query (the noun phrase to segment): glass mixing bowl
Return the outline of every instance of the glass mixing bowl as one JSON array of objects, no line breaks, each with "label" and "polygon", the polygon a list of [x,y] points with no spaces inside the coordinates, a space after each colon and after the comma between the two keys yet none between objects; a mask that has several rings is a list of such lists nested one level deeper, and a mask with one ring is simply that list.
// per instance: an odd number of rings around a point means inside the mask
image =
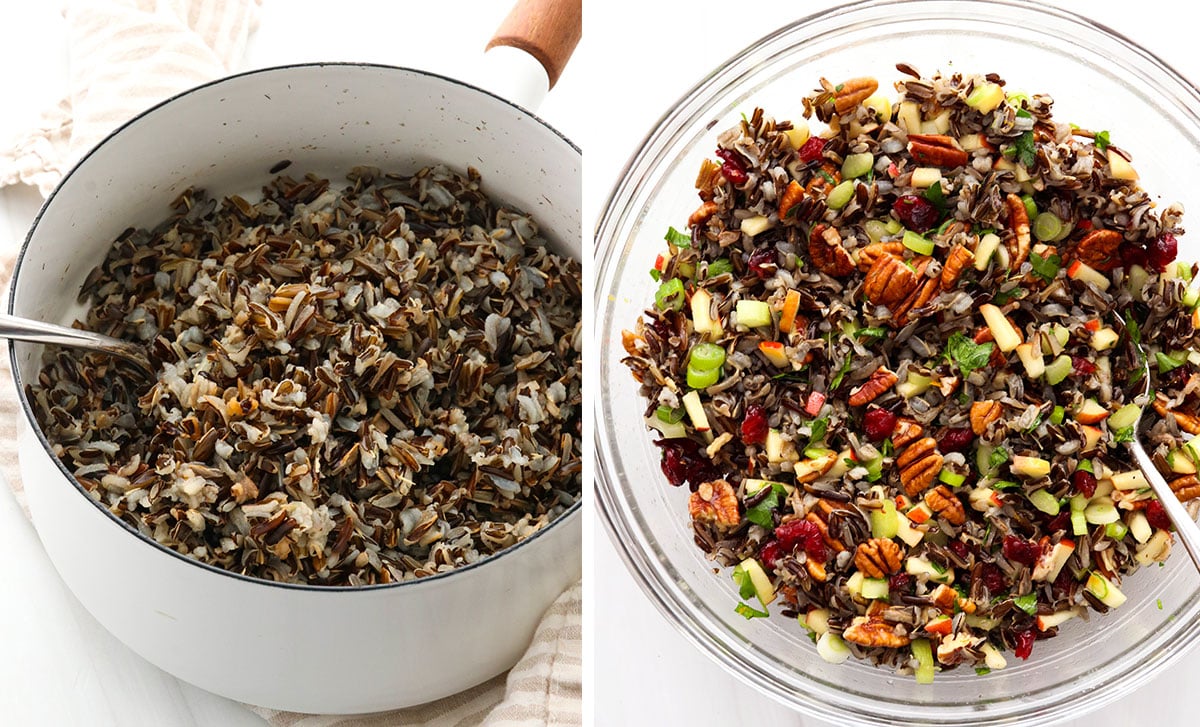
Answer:
[{"label": "glass mixing bowl", "polygon": [[[714,150],[717,135],[759,105],[780,119],[801,113],[800,99],[823,76],[835,81],[870,74],[887,90],[900,76],[893,65],[903,60],[924,72],[962,70],[1000,73],[1012,88],[1052,94],[1057,118],[1111,131],[1111,138],[1133,154],[1143,185],[1165,203],[1178,199],[1191,211],[1200,211],[1200,185],[1180,183],[1180,174],[1200,167],[1200,93],[1150,52],[1113,32],[1065,12],[1008,2],[873,2],[834,9],[792,24],[760,40],[714,71],[674,105],[632,157],[608,201],[597,228],[597,331],[601,354],[596,419],[598,508],[625,562],[652,601],[701,650],[743,680],[780,701],[817,716],[856,724],[1039,724],[1096,709],[1145,683],[1192,645],[1200,634],[1200,581],[1191,562],[1179,553],[1162,568],[1144,569],[1124,582],[1129,601],[1109,614],[1066,623],[1054,639],[1038,642],[1027,663],[1009,656],[1009,668],[979,677],[967,668],[939,674],[932,686],[917,685],[911,678],[853,661],[834,667],[821,659],[801,626],[780,616],[748,621],[733,612],[738,596],[726,569],[719,574],[693,542],[686,506],[687,488],[670,488],[659,468],[659,454],[641,420],[645,405],[622,359],[621,334],[653,300],[656,285],[648,274],[668,225],[681,227],[698,202],[693,184],[700,161]],[[1184,239],[1181,257],[1195,260],[1197,248]]]}]

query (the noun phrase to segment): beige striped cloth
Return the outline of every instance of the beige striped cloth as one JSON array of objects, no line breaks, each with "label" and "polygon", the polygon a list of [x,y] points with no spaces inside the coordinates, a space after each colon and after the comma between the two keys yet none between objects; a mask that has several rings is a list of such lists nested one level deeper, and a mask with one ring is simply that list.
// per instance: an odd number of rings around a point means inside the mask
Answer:
[{"label": "beige striped cloth", "polygon": [[[67,25],[71,94],[42,116],[38,127],[6,145],[0,139],[0,187],[24,182],[47,195],[76,160],[118,126],[145,109],[181,91],[237,70],[256,19],[260,0],[66,0],[63,14]],[[561,595],[544,615],[531,645],[519,663],[508,672],[463,693],[426,705],[387,713],[352,717],[307,715],[250,707],[271,725],[313,727],[371,727],[423,725],[430,727],[533,727],[543,725],[577,725],[582,723],[582,589],[579,583]],[[25,509],[18,468],[16,447],[19,410],[7,356],[0,357],[0,471]],[[6,295],[19,241],[0,241],[0,283]]]}]

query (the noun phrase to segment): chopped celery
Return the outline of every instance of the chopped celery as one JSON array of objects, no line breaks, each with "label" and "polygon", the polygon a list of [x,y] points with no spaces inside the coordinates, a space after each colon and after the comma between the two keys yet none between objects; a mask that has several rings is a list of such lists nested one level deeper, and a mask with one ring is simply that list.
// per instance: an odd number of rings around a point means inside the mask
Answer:
[{"label": "chopped celery", "polygon": [[1050,422],[1055,425],[1059,425],[1063,422],[1065,414],[1065,408],[1062,406],[1055,406],[1050,417]]},{"label": "chopped celery", "polygon": [[903,238],[903,245],[907,248],[915,252],[920,255],[931,255],[934,248],[933,242],[919,234],[911,231],[905,231]]},{"label": "chopped celery", "polygon": [[846,156],[842,166],[842,175],[844,179],[853,179],[867,174],[872,168],[874,164],[874,156],[869,152],[850,154]]},{"label": "chopped celery", "polygon": [[826,202],[827,207],[832,210],[838,210],[846,206],[854,196],[855,192],[855,182],[852,180],[846,180],[839,184],[831,190],[827,197]]},{"label": "chopped celery", "polygon": [[965,480],[965,476],[946,469],[944,469],[939,472],[938,479],[942,482],[952,487],[957,487],[962,485]]},{"label": "chopped celery", "polygon": [[1038,214],[1038,209],[1035,201],[1031,195],[1023,195],[1021,198],[1024,204],[1027,215],[1030,220],[1032,220],[1036,218]]},{"label": "chopped celery", "polygon": [[910,645],[913,656],[917,659],[918,665],[916,672],[916,682],[922,684],[928,684],[933,682],[935,672],[934,669],[934,663],[931,645],[929,640],[924,638],[913,639]]},{"label": "chopped celery", "polygon": [[1028,495],[1028,499],[1033,506],[1040,511],[1052,516],[1058,515],[1060,508],[1059,501],[1050,492],[1045,489],[1038,489]]},{"label": "chopped celery", "polygon": [[699,369],[693,364],[689,364],[686,371],[687,385],[693,389],[702,389],[713,385],[719,380],[721,373],[721,367],[710,369]]},{"label": "chopped celery", "polygon": [[1128,534],[1129,528],[1121,521],[1111,522],[1105,525],[1105,532],[1108,537],[1118,541],[1123,539]]},{"label": "chopped celery", "polygon": [[883,221],[871,219],[867,221],[863,224],[864,230],[872,243],[877,243],[881,241],[883,237],[888,235],[887,226]]},{"label": "chopped celery", "polygon": [[707,371],[720,368],[724,363],[726,356],[725,349],[719,345],[705,342],[697,344],[693,347],[690,354],[689,365],[701,371]]}]

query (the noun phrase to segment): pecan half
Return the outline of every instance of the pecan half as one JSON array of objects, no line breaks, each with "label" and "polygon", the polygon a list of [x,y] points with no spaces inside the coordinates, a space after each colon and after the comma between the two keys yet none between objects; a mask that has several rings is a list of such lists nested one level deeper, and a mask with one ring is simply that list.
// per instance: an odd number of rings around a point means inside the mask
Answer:
[{"label": "pecan half", "polygon": [[962,525],[965,521],[965,512],[961,502],[945,485],[940,485],[927,492],[924,497],[925,504],[938,515],[954,525]]},{"label": "pecan half", "polygon": [[1170,487],[1180,501],[1185,501],[1200,497],[1200,481],[1195,474],[1178,477],[1170,481]]},{"label": "pecan half", "polygon": [[915,161],[937,167],[950,168],[966,165],[970,155],[959,147],[957,140],[947,135],[909,134],[909,150]]},{"label": "pecan half", "polygon": [[809,181],[805,184],[804,189],[807,194],[814,197],[822,197],[842,181],[840,168],[827,161],[821,163],[820,169],[814,172]]},{"label": "pecan half", "polygon": [[826,499],[819,499],[815,507],[806,514],[805,519],[817,526],[822,535],[824,542],[835,552],[843,552],[847,547],[839,539],[832,537],[829,533],[829,523],[835,513],[848,509],[845,505]]},{"label": "pecan half", "polygon": [[914,497],[929,488],[940,471],[944,461],[943,457],[937,450],[937,442],[931,437],[926,437],[915,442],[902,452],[895,463],[900,470],[900,480],[908,496]]},{"label": "pecan half", "polygon": [[1085,235],[1068,254],[1068,259],[1077,259],[1090,267],[1100,271],[1108,271],[1120,264],[1120,257],[1118,251],[1124,240],[1123,236],[1119,231],[1107,229],[1095,229]]},{"label": "pecan half", "polygon": [[945,612],[952,612],[959,596],[958,592],[955,589],[944,584],[939,584],[929,596],[931,602]]},{"label": "pecan half", "polygon": [[1180,429],[1194,435],[1200,435],[1200,417],[1190,413],[1167,409],[1168,397],[1160,392],[1156,394],[1155,400],[1153,404],[1155,410],[1160,416],[1165,417],[1169,414],[1175,419]]},{"label": "pecan half", "polygon": [[950,251],[943,265],[940,282],[942,289],[948,291],[952,289],[962,275],[967,266],[971,264],[974,258],[973,253],[965,246],[961,244],[955,244]]},{"label": "pecan half", "polygon": [[788,184],[780,198],[778,209],[778,217],[781,222],[785,221],[790,210],[800,201],[804,198],[805,192],[803,187],[797,180],[791,180]]},{"label": "pecan half", "polygon": [[855,553],[854,562],[856,566],[865,576],[873,578],[883,578],[898,572],[902,564],[903,552],[899,545],[893,540],[886,538],[872,538],[858,545]]},{"label": "pecan half", "polygon": [[885,254],[899,257],[903,255],[904,247],[902,242],[897,241],[879,242],[869,244],[858,251],[858,269],[863,272],[868,272],[879,258]]},{"label": "pecan half", "polygon": [[802,460],[796,463],[793,470],[795,479],[798,483],[806,483],[814,481],[831,469],[837,461],[837,453],[830,452],[829,454]]},{"label": "pecan half", "polygon": [[882,253],[875,260],[864,279],[863,292],[871,303],[890,307],[903,301],[921,284],[917,274],[899,256],[888,253]]},{"label": "pecan half", "polygon": [[815,581],[824,583],[827,579],[827,571],[824,563],[811,559],[806,559],[805,566],[810,576]]},{"label": "pecan half", "polygon": [[738,510],[738,502],[733,487],[725,480],[714,481],[701,483],[695,492],[691,493],[687,510],[694,521],[702,523],[714,523],[720,528],[732,528],[738,525],[741,519]]},{"label": "pecan half", "polygon": [[1000,418],[1002,411],[1002,406],[999,401],[989,400],[972,403],[969,414],[972,430],[976,435],[981,436],[985,434],[989,425]]},{"label": "pecan half", "polygon": [[842,239],[836,228],[823,223],[814,226],[809,237],[808,250],[811,259],[815,267],[822,272],[833,277],[844,277],[853,272],[855,268],[853,260],[842,244]]},{"label": "pecan half", "polygon": [[881,366],[862,384],[850,391],[848,401],[851,406],[862,406],[872,401],[892,387],[898,380],[897,375],[886,368]]},{"label": "pecan half", "polygon": [[835,110],[840,115],[852,110],[869,97],[878,89],[878,83],[875,78],[865,77],[860,77],[848,80],[839,85],[835,93]]},{"label": "pecan half", "polygon": [[892,434],[892,440],[893,446],[897,449],[901,449],[911,442],[915,441],[924,433],[924,427],[914,420],[907,418],[899,418]]},{"label": "pecan half", "polygon": [[1005,242],[1010,258],[1009,269],[1014,272],[1027,260],[1031,244],[1030,225],[1025,204],[1019,196],[1009,193],[1005,199],[1005,204],[1008,211],[1008,221],[1009,229],[1007,238]]},{"label": "pecan half", "polygon": [[688,221],[689,227],[694,227],[702,224],[708,221],[717,210],[718,206],[714,201],[705,201],[689,216]]},{"label": "pecan half", "polygon": [[720,183],[722,173],[720,164],[706,158],[702,162],[695,184],[695,188],[699,191],[701,198],[706,201],[711,200],[715,186]]},{"label": "pecan half", "polygon": [[842,638],[847,641],[866,646],[873,647],[899,648],[908,645],[910,641],[909,637],[895,633],[894,627],[881,619],[859,616],[854,618],[849,627],[844,630]]},{"label": "pecan half", "polygon": [[917,289],[899,305],[892,309],[893,316],[898,326],[905,326],[909,321],[909,313],[914,310],[918,310],[928,304],[938,290],[938,280],[934,278],[924,278]]}]

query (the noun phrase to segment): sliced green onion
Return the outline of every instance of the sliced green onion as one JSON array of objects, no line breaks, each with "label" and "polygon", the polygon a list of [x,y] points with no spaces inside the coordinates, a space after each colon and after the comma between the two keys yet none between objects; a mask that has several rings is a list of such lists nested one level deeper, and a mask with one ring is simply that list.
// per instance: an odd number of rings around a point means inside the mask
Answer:
[{"label": "sliced green onion", "polygon": [[1108,523],[1105,527],[1105,532],[1108,537],[1118,541],[1124,539],[1128,532],[1128,527],[1122,521],[1115,521],[1117,522]]},{"label": "sliced green onion", "polygon": [[842,167],[842,175],[844,179],[851,179],[863,176],[869,172],[874,166],[874,156],[869,152],[850,154],[845,157]]},{"label": "sliced green onion", "polygon": [[855,192],[855,184],[854,180],[846,180],[839,184],[831,190],[827,197],[826,202],[828,209],[834,210],[838,210],[846,206],[854,196]]},{"label": "sliced green onion", "polygon": [[942,469],[937,477],[940,481],[952,487],[957,487],[962,485],[965,480],[965,476],[946,469]]},{"label": "sliced green onion", "polygon": [[689,367],[693,367],[701,371],[715,370],[722,366],[726,358],[726,353],[724,348],[715,343],[697,343],[691,350],[689,361]]},{"label": "sliced green onion", "polygon": [[732,265],[730,260],[726,258],[721,258],[708,264],[707,271],[707,276],[710,278],[727,273],[732,272]]},{"label": "sliced green onion", "polygon": [[656,307],[660,310],[681,310],[684,304],[684,287],[682,281],[676,277],[661,284],[655,295]]},{"label": "sliced green onion", "polygon": [[659,420],[669,424],[677,423],[682,420],[685,410],[681,408],[677,409],[660,404],[656,411],[656,415]]},{"label": "sliced green onion", "polygon": [[1038,214],[1034,220],[1033,229],[1033,233],[1038,240],[1045,242],[1051,241],[1057,238],[1061,232],[1063,227],[1063,221],[1053,213],[1048,211]]},{"label": "sliced green onion", "polygon": [[691,239],[690,235],[676,230],[672,225],[668,230],[664,238],[669,243],[678,247],[690,247]]},{"label": "sliced green onion", "polygon": [[766,610],[760,611],[744,603],[739,603],[735,609],[735,612],[748,620],[755,618],[761,618],[766,617],[769,615]]},{"label": "sliced green onion", "polygon": [[920,255],[928,255],[932,254],[934,247],[934,243],[921,235],[911,231],[905,231],[903,241],[904,246]]},{"label": "sliced green onion", "polygon": [[1033,220],[1038,214],[1038,209],[1035,201],[1031,195],[1023,195],[1021,198],[1024,204],[1028,218]]},{"label": "sliced green onion", "polygon": [[688,386],[694,389],[702,389],[713,385],[719,380],[721,373],[721,368],[706,369],[698,369],[693,365],[688,365],[686,374]]}]

